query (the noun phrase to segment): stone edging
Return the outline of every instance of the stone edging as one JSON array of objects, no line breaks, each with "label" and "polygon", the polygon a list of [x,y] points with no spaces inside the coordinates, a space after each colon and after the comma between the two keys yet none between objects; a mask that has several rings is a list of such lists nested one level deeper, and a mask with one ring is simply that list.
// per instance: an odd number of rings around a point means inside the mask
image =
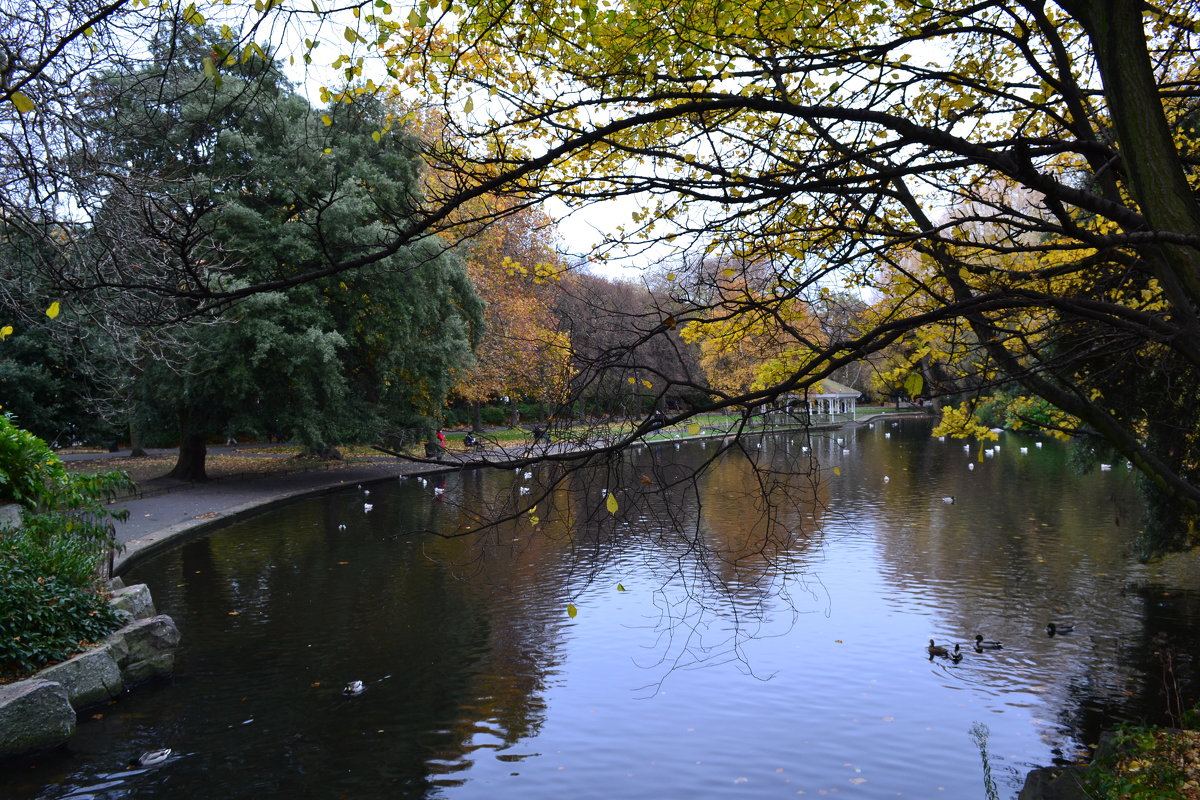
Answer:
[{"label": "stone edging", "polygon": [[127,587],[116,578],[110,604],[125,621],[124,627],[105,638],[101,645],[39,672],[30,678],[0,687],[0,759],[55,747],[68,741],[75,732],[77,713],[117,697],[129,688],[152,678],[173,674],[174,654],[180,638],[178,629],[170,616],[156,614],[148,587],[143,584]]}]

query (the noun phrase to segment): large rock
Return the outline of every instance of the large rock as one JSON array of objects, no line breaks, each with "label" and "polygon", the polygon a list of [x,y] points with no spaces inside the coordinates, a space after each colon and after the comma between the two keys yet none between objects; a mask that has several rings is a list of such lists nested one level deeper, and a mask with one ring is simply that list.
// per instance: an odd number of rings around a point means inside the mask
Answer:
[{"label": "large rock", "polygon": [[98,648],[78,655],[69,660],[40,671],[35,677],[56,682],[62,685],[73,708],[78,711],[106,701],[121,694],[125,690],[121,670],[107,648]]},{"label": "large rock", "polygon": [[105,646],[121,670],[126,685],[136,684],[154,677],[170,675],[174,669],[174,652],[179,642],[180,634],[174,622],[169,616],[161,615],[134,622],[105,639]]},{"label": "large rock", "polygon": [[112,608],[117,611],[123,622],[147,619],[156,615],[155,609],[149,588],[144,583],[120,588],[113,590],[109,603]]},{"label": "large rock", "polygon": [[57,746],[68,740],[75,733],[76,713],[70,704],[67,692],[60,684],[48,680],[32,679],[0,687],[0,756],[11,756]]},{"label": "large rock", "polygon": [[22,528],[22,520],[19,505],[12,503],[0,504],[0,529],[8,529],[15,530]]}]

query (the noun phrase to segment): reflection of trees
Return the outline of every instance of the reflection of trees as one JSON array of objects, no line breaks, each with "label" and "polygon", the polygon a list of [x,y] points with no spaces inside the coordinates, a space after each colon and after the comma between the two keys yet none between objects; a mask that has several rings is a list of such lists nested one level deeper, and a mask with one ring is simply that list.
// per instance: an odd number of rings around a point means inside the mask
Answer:
[{"label": "reflection of trees", "polygon": [[[597,455],[585,464],[549,461],[531,468],[471,472],[441,497],[439,519],[429,519],[428,529],[441,533],[446,539],[428,551],[474,581],[559,610],[607,575],[618,584],[623,571],[634,567],[655,582],[660,647],[658,665],[668,667],[739,657],[741,644],[761,630],[777,598],[787,591],[783,585],[802,571],[802,555],[819,520],[821,491],[813,481],[813,464],[798,435],[696,443],[654,442],[622,452]],[[616,498],[617,513],[608,512],[609,494]]]}]

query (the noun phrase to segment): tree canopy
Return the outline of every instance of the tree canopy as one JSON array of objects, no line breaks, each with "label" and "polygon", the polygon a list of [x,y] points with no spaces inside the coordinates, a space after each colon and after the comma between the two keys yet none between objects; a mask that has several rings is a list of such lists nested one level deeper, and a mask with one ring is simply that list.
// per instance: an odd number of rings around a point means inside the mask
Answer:
[{"label": "tree canopy", "polygon": [[[536,3],[465,0],[446,4],[354,5],[348,18],[315,11],[341,34],[343,45],[330,61],[314,34],[294,56],[338,71],[325,89],[328,100],[352,106],[374,91],[429,98],[446,122],[445,135],[426,143],[425,157],[456,178],[428,195],[417,213],[351,255],[315,252],[288,275],[261,276],[244,285],[158,283],[156,289],[203,305],[375,264],[428,233],[453,227],[455,211],[486,193],[506,195],[505,212],[553,197],[580,208],[601,200],[637,198],[636,230],[612,232],[613,243],[639,239],[680,251],[671,313],[653,312],[640,328],[650,338],[711,318],[715,305],[705,262],[771,266],[767,288],[746,311],[785,320],[790,307],[830,284],[857,292],[876,305],[871,323],[832,337],[760,386],[715,405],[768,403],[915,334],[914,359],[968,372],[976,389],[1009,382],[1063,411],[1060,422],[1111,447],[1144,474],[1159,543],[1180,544],[1200,510],[1200,439],[1193,417],[1200,352],[1200,209],[1196,201],[1197,5],[1193,0],[1148,4],[1136,0],[1058,1],[771,3],[552,0]],[[43,48],[50,58],[29,62],[2,86],[10,118],[25,124],[47,107],[36,89],[67,71],[61,51]],[[194,69],[211,82],[255,59],[253,41],[234,37]],[[246,13],[256,34],[299,12],[284,3],[230,7]],[[61,40],[79,47],[84,35],[62,27]],[[91,11],[113,21],[129,21],[124,11]],[[178,18],[191,25],[199,11],[191,5]]]}]

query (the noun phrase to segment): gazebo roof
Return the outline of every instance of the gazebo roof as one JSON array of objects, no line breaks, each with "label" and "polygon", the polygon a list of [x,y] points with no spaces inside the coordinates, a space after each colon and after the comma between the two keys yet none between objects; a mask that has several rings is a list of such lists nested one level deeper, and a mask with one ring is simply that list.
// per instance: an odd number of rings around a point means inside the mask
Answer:
[{"label": "gazebo roof", "polygon": [[851,388],[827,378],[820,381],[812,387],[806,393],[808,398],[850,397],[857,398],[861,393],[857,390]]}]

